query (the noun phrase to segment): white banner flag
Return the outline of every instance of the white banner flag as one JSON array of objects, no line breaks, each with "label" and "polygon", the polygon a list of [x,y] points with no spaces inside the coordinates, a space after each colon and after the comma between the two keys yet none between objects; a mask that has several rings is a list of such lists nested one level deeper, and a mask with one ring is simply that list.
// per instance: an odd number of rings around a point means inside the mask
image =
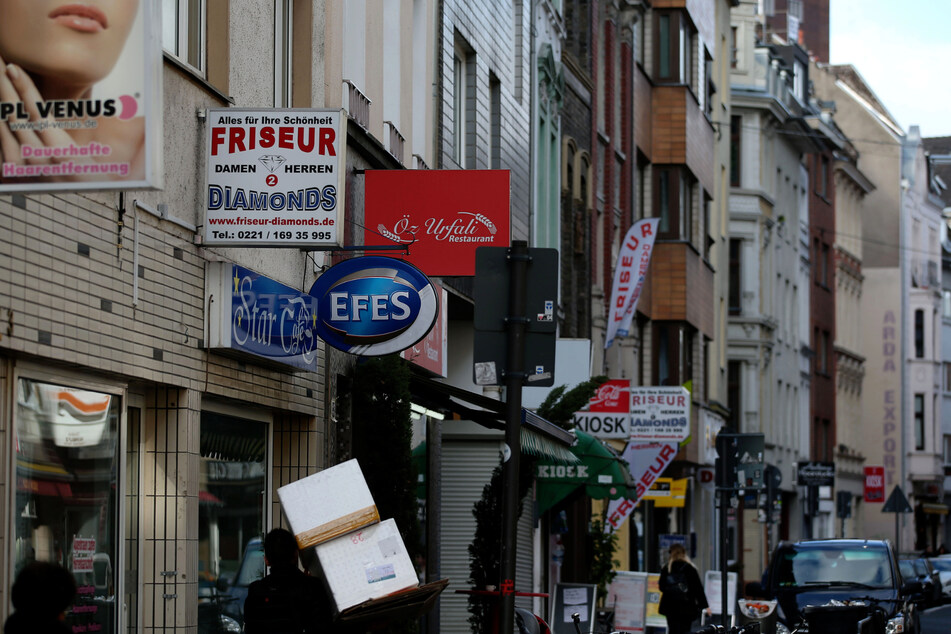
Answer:
[{"label": "white banner flag", "polygon": [[616,531],[623,524],[633,511],[640,500],[658,477],[662,474],[668,465],[672,462],[678,451],[679,443],[657,443],[632,440],[627,444],[622,457],[627,463],[636,485],[636,498],[622,498],[609,501],[605,526],[605,533]]},{"label": "white banner flag", "polygon": [[626,336],[629,331],[649,264],[659,218],[645,218],[633,224],[627,233],[619,251],[613,282],[605,344],[605,349],[609,348],[616,336]]}]

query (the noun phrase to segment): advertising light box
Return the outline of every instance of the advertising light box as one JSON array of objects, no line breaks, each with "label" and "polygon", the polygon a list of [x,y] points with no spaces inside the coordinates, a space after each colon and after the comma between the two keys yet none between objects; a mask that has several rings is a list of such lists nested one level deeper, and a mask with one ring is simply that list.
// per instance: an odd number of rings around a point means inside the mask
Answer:
[{"label": "advertising light box", "polygon": [[403,258],[430,276],[456,275],[470,276],[475,274],[476,262],[475,254],[478,247],[508,247],[510,243],[510,179],[508,170],[370,170],[365,173],[365,245],[406,245],[409,254]]},{"label": "advertising light box", "polygon": [[345,186],[346,116],[339,110],[294,109],[244,110],[228,108],[208,110],[207,120],[207,182],[205,202],[204,244],[225,246],[310,247],[342,246]]}]

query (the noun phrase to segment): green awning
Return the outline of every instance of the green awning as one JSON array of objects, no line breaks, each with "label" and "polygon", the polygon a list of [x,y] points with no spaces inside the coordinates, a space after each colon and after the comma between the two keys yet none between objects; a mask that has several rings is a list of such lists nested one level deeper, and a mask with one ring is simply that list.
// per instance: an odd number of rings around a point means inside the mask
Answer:
[{"label": "green awning", "polygon": [[598,439],[577,429],[572,432],[577,438],[576,442],[568,449],[580,460],[580,464],[568,465],[550,460],[539,460],[536,470],[538,513],[546,511],[580,487],[584,487],[586,495],[594,499],[633,497],[635,486],[627,465],[621,457]]}]

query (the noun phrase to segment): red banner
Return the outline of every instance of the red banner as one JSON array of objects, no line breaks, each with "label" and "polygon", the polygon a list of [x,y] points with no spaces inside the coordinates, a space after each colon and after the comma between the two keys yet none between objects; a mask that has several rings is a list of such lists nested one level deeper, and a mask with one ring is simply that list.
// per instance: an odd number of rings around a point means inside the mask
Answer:
[{"label": "red banner", "polygon": [[510,247],[510,184],[508,170],[370,170],[365,173],[365,245],[407,245],[409,256],[401,257],[430,276],[475,275],[475,250],[480,246]]},{"label": "red banner", "polygon": [[864,466],[864,501],[871,502],[884,503],[885,499],[885,475],[883,466]]}]

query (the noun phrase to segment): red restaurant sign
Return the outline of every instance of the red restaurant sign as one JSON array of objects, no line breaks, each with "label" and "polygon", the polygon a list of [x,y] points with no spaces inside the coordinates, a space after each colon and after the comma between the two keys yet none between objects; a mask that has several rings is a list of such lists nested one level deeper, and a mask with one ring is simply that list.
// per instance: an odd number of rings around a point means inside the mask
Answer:
[{"label": "red restaurant sign", "polygon": [[884,503],[885,499],[885,475],[883,466],[864,466],[864,473],[865,478],[864,487],[864,500],[867,502],[873,502]]},{"label": "red restaurant sign", "polygon": [[365,245],[408,245],[409,255],[401,257],[430,276],[475,275],[475,249],[481,246],[509,247],[510,243],[510,178],[508,170],[367,170],[365,174]]}]

